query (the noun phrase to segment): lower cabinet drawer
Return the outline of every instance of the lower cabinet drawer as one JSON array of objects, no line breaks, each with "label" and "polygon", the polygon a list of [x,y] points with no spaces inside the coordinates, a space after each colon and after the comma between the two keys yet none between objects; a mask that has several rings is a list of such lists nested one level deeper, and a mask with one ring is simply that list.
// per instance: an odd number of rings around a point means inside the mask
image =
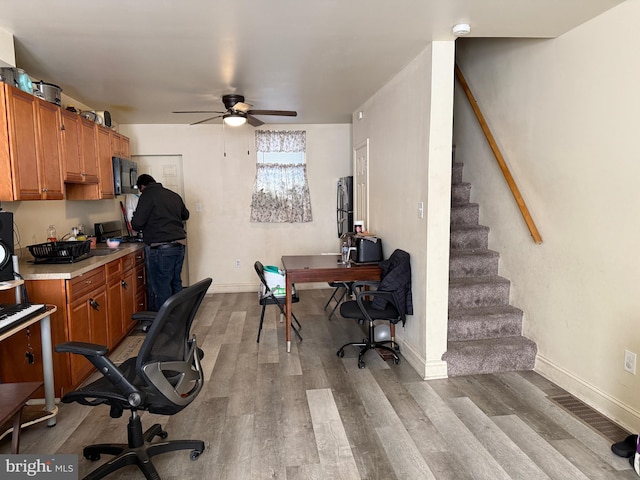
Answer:
[{"label": "lower cabinet drawer", "polygon": [[105,277],[105,271],[104,267],[99,267],[83,275],[74,278],[68,281],[68,297],[69,302],[73,301],[72,299],[88,293],[97,288],[105,285],[106,278]]}]

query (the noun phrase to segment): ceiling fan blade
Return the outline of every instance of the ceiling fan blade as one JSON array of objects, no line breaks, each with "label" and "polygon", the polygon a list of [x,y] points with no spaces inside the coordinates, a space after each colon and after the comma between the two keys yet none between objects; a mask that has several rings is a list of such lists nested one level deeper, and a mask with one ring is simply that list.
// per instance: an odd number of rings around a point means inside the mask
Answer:
[{"label": "ceiling fan blade", "polygon": [[257,127],[262,125],[265,123],[260,120],[248,114],[247,115],[247,122],[251,125],[255,127]]},{"label": "ceiling fan blade", "polygon": [[252,105],[242,102],[237,102],[229,108],[232,110],[239,111],[247,113],[252,106]]},{"label": "ceiling fan blade", "polygon": [[222,117],[222,115],[217,115],[219,116],[210,117],[190,124],[191,126],[201,124],[212,120],[218,118]]},{"label": "ceiling fan blade", "polygon": [[276,110],[249,110],[245,113],[252,115],[269,115],[286,116],[290,116],[294,117],[298,115],[296,111]]},{"label": "ceiling fan blade", "polygon": [[207,111],[200,110],[196,111],[174,111],[170,113],[184,114],[185,113],[189,114],[196,113],[194,114],[211,113],[216,113],[221,114],[226,112],[214,111]]}]

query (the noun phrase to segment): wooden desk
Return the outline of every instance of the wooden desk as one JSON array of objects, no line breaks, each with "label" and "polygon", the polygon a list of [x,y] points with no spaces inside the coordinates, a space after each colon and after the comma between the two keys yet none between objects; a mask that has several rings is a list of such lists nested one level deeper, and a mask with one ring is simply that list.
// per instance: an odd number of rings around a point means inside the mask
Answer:
[{"label": "wooden desk", "polygon": [[1,341],[17,333],[40,321],[42,349],[43,374],[45,398],[45,410],[51,414],[43,418],[47,420],[47,425],[52,426],[56,424],[57,409],[55,402],[53,367],[53,351],[51,337],[51,330],[50,315],[58,310],[55,305],[47,305],[47,311],[33,317],[26,321],[18,324],[14,327],[0,335],[0,341]]},{"label": "wooden desk", "polygon": [[19,439],[21,424],[21,415],[23,407],[31,397],[43,384],[43,382],[25,382],[23,383],[12,383],[0,384],[0,425],[11,419],[13,420],[12,442],[11,453],[15,454],[19,453]]},{"label": "wooden desk", "polygon": [[285,329],[287,352],[290,352],[291,341],[290,337],[292,300],[292,285],[296,283],[325,282],[343,282],[380,279],[380,269],[377,264],[361,265],[350,264],[346,266],[339,261],[341,255],[300,255],[298,256],[285,256],[281,258],[286,275],[286,318]]}]

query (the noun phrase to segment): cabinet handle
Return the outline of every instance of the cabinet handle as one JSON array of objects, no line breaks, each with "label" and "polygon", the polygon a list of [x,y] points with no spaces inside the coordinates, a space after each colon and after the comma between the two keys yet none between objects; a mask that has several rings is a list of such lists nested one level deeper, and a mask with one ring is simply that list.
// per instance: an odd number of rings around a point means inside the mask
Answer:
[{"label": "cabinet handle", "polygon": [[122,287],[126,289],[127,287],[128,289],[128,285],[126,281],[122,280],[121,283]]},{"label": "cabinet handle", "polygon": [[85,285],[91,285],[92,283],[92,281],[90,280],[86,280],[85,283]]},{"label": "cabinet handle", "polygon": [[95,310],[98,311],[100,306],[98,302],[96,302],[92,297],[89,301],[90,306]]}]

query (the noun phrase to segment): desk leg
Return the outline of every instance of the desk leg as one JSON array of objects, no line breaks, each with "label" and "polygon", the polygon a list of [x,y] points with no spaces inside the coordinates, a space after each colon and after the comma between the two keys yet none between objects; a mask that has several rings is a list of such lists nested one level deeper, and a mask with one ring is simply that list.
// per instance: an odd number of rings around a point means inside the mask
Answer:
[{"label": "desk leg", "polygon": [[[53,412],[55,408],[55,395],[54,386],[53,363],[52,351],[51,334],[50,316],[48,315],[40,320],[43,362],[43,374],[45,398],[45,407],[47,412]],[[56,417],[54,416],[47,421],[47,426],[54,426],[56,423]]]},{"label": "desk leg", "polygon": [[289,279],[288,274],[286,277],[286,316],[285,329],[286,345],[287,353],[291,352],[290,351],[291,345],[291,339],[290,337],[292,304],[292,292],[293,286]]},{"label": "desk leg", "polygon": [[19,445],[21,424],[22,408],[21,408],[14,414],[13,419],[12,444],[11,445],[11,454],[19,454]]}]

